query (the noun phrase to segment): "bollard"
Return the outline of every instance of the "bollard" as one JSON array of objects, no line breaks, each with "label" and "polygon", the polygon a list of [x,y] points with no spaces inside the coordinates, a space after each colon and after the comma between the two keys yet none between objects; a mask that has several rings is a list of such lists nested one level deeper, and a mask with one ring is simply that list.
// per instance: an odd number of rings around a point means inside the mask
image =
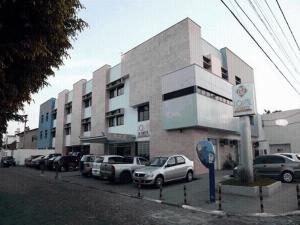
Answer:
[{"label": "bollard", "polygon": [[55,175],[55,180],[59,179],[58,178],[58,172],[59,174],[58,166],[55,167],[56,172]]},{"label": "bollard", "polygon": [[218,196],[219,194],[218,198],[219,196],[218,201],[218,210],[220,210],[221,212],[222,208],[221,197],[221,185],[219,185],[218,190]]},{"label": "bollard", "polygon": [[41,165],[41,176],[44,176],[44,165]]},{"label": "bollard", "polygon": [[261,213],[264,213],[263,196],[262,193],[262,186],[259,186],[259,190],[260,200],[260,207]]},{"label": "bollard", "polygon": [[187,196],[186,189],[186,185],[184,185],[184,204],[187,205]]},{"label": "bollard", "polygon": [[162,200],[162,185],[161,183],[160,188],[159,200]]},{"label": "bollard", "polygon": [[141,198],[141,182],[139,179],[138,184],[138,198]]},{"label": "bollard", "polygon": [[300,209],[300,194],[299,185],[296,185],[297,196],[297,200],[298,210]]}]

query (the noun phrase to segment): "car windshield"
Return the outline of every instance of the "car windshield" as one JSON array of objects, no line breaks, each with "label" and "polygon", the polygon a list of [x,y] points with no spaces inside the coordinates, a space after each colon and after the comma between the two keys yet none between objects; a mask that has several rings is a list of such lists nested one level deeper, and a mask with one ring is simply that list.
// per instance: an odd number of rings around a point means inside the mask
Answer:
[{"label": "car windshield", "polygon": [[95,162],[98,163],[102,163],[104,159],[103,157],[100,157],[96,159]]},{"label": "car windshield", "polygon": [[167,161],[168,157],[156,157],[154,158],[150,161],[149,166],[162,167],[165,163]]},{"label": "car windshield", "polygon": [[299,161],[300,159],[300,155],[296,155],[296,157]]}]

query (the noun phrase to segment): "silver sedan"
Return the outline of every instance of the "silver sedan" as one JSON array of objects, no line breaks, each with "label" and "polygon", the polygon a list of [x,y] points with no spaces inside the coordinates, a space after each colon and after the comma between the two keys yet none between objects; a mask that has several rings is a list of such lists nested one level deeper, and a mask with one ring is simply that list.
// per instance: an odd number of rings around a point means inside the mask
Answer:
[{"label": "silver sedan", "polygon": [[172,155],[168,156],[155,157],[151,160],[148,166],[141,169],[136,170],[133,175],[133,179],[134,183],[144,185],[154,185],[157,187],[159,187],[165,183],[176,180],[185,179],[189,182],[193,180],[194,168],[194,163],[185,156],[183,155]]}]

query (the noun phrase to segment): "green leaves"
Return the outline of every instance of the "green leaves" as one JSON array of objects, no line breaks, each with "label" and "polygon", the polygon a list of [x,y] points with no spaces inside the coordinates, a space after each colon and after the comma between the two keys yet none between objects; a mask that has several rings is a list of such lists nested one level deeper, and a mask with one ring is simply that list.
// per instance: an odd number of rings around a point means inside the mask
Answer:
[{"label": "green leaves", "polygon": [[23,108],[25,102],[31,102],[31,95],[38,92],[44,86],[48,85],[47,80],[49,76],[54,75],[53,68],[59,68],[63,63],[63,59],[69,56],[67,51],[72,47],[71,40],[75,40],[77,36],[88,24],[77,16],[78,11],[83,8],[79,0],[26,0],[28,1],[19,0],[15,1],[2,1],[0,4],[0,101],[0,140],[2,139],[1,134],[6,132],[7,122],[12,119],[18,119],[16,113]]}]

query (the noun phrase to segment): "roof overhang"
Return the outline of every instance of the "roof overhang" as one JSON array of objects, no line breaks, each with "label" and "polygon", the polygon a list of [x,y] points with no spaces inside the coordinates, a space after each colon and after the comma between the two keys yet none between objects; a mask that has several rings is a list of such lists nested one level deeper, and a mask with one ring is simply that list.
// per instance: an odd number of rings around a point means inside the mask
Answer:
[{"label": "roof overhang", "polygon": [[80,142],[83,143],[121,143],[125,143],[134,142],[136,137],[135,136],[135,135],[124,134],[112,133],[108,133],[98,136],[90,136],[88,137],[84,136],[80,137]]}]

